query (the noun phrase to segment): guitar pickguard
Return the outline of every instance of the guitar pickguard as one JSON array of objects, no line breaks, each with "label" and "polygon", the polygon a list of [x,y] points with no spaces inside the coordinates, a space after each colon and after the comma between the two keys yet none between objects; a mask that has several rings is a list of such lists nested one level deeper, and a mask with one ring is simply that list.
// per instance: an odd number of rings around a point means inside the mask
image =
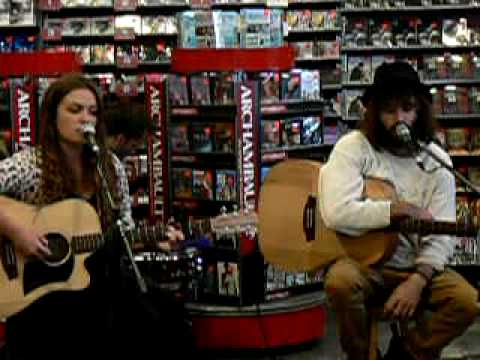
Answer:
[{"label": "guitar pickguard", "polygon": [[58,266],[50,266],[39,260],[34,260],[26,262],[24,267],[23,286],[24,294],[26,295],[30,292],[42,286],[56,282],[64,282],[68,280],[72,274],[74,262],[74,259],[71,255],[64,263]]}]

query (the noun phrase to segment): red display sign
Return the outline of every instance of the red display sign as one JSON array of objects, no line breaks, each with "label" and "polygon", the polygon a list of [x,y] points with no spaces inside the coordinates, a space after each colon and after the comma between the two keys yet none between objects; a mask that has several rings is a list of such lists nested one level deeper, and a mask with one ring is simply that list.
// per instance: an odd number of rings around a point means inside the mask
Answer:
[{"label": "red display sign", "polygon": [[166,80],[165,76],[159,75],[147,75],[146,80],[145,87],[147,106],[149,117],[153,123],[154,130],[148,135],[148,163],[150,220],[152,223],[167,222],[169,214],[167,210],[168,198],[168,188],[167,143],[166,110],[166,88],[165,84]]},{"label": "red display sign", "polygon": [[10,82],[12,118],[12,127],[13,131],[12,144],[12,148],[14,152],[21,150],[25,147],[35,145],[36,141],[36,104],[35,100],[36,96],[36,87],[33,79],[11,79]]},{"label": "red display sign", "polygon": [[259,176],[259,140],[258,95],[257,82],[253,81],[247,81],[236,83],[236,93],[238,108],[237,113],[238,155],[239,159],[240,193],[240,208],[250,211],[256,211],[258,204],[258,199],[260,179]]}]

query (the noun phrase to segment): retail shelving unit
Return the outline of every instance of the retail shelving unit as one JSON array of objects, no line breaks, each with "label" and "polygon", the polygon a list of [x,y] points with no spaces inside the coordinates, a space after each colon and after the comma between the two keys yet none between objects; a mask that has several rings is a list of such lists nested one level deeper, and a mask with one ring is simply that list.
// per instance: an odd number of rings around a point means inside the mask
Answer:
[{"label": "retail shelving unit", "polygon": [[[199,347],[212,349],[227,348],[247,349],[269,348],[304,343],[323,336],[324,331],[325,315],[322,296],[313,288],[303,287],[303,295],[295,295],[294,289],[301,287],[292,285],[282,291],[270,292],[266,289],[265,265],[253,235],[242,232],[228,246],[218,235],[212,247],[204,251],[205,280],[196,299],[187,305],[193,317],[194,330]],[[199,106],[196,111],[183,107],[172,107],[172,124],[183,116],[189,116],[190,125],[207,118],[207,122],[231,120],[235,125],[235,145],[230,164],[221,163],[222,169],[229,165],[231,170],[237,174],[237,196],[234,202],[241,208],[255,210],[257,206],[260,183],[261,158],[260,123],[262,116],[259,94],[259,82],[252,73],[263,71],[288,71],[294,64],[294,50],[289,47],[255,49],[183,49],[174,51],[172,59],[172,70],[177,72],[224,71],[235,72],[235,105],[212,107]],[[223,156],[213,161],[216,154],[193,154],[188,157],[193,161],[189,166],[216,168],[218,163],[226,161]],[[233,266],[233,274],[238,280],[237,289],[223,286],[221,273],[226,272],[227,266]],[[284,105],[274,110],[276,114],[278,110],[296,113],[302,106],[298,104],[289,106]],[[274,301],[272,296],[265,302],[272,293],[284,299]],[[196,207],[189,205],[183,209],[192,211]],[[218,185],[213,182],[212,189],[219,189]],[[288,334],[284,331],[287,323],[289,328]],[[208,160],[202,164],[202,156]],[[188,198],[187,203],[196,203]],[[178,137],[177,133],[169,139]],[[221,206],[226,204],[216,203]]]}]

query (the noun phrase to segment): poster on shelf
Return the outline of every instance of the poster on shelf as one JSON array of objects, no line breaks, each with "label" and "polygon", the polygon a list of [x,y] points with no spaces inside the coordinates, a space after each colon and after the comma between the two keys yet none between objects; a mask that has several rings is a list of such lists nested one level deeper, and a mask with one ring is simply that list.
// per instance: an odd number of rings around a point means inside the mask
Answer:
[{"label": "poster on shelf", "polygon": [[234,296],[239,296],[240,292],[239,285],[239,278],[238,265],[233,262],[222,261],[217,263],[218,290],[219,295]]}]

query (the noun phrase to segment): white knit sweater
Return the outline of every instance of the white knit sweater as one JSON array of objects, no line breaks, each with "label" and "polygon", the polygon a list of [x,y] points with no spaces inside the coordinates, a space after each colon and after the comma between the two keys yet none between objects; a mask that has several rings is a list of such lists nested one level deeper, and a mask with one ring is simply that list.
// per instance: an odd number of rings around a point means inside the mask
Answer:
[{"label": "white knit sweater", "polygon": [[[360,131],[353,131],[339,139],[328,161],[322,168],[320,179],[320,206],[322,217],[326,226],[340,232],[354,236],[362,235],[370,230],[386,227],[390,224],[390,201],[375,201],[363,198],[364,178],[371,177],[384,179],[393,183],[400,199],[429,210],[435,219],[441,221],[456,221],[455,183],[454,176],[442,167],[432,158],[423,152],[417,159],[396,156],[386,151],[380,152],[375,150]],[[416,235],[408,234],[409,239],[402,235],[395,253],[384,265],[395,268],[410,268],[417,264],[428,264],[441,271],[454,253],[456,237],[444,235],[430,235],[419,239]],[[436,154],[451,165],[451,158],[438,146],[430,143],[429,148]],[[423,168],[430,171],[424,171],[419,166],[418,161],[421,161]]]}]

